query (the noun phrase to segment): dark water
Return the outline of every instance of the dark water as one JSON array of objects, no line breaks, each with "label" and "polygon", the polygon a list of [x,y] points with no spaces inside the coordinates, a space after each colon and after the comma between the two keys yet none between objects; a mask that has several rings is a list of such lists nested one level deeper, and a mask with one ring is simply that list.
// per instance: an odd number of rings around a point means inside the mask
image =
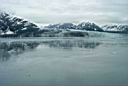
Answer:
[{"label": "dark water", "polygon": [[128,86],[128,35],[114,34],[108,34],[110,33],[100,36],[96,37],[82,38],[34,38],[12,39],[0,39],[0,86]]}]

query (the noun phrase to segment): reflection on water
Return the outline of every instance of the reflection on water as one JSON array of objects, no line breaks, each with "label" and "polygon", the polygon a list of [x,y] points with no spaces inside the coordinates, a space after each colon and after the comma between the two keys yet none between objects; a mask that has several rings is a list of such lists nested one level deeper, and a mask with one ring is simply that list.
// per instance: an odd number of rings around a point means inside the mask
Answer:
[{"label": "reflection on water", "polygon": [[5,61],[9,60],[11,56],[14,56],[24,53],[24,52],[32,50],[38,47],[38,45],[43,45],[47,46],[48,44],[48,47],[53,48],[57,48],[68,49],[77,48],[75,47],[80,48],[82,48],[93,49],[100,45],[102,43],[91,41],[93,42],[82,40],[56,40],[52,41],[48,41],[36,42],[31,41],[25,42],[18,41],[20,42],[1,42],[0,45],[0,61]]},{"label": "reflection on water", "polygon": [[92,41],[94,42],[90,42],[83,40],[73,40],[75,41],[69,40],[64,40],[66,41],[60,40],[62,41],[59,40],[57,41],[50,41],[42,42],[45,44],[50,46],[48,47],[55,48],[60,48],[67,49],[71,49],[75,47],[81,48],[85,48],[89,49],[92,48],[93,49],[100,45],[102,43],[96,42]]},{"label": "reflection on water", "polygon": [[40,44],[36,42],[12,42],[10,43],[6,42],[8,43],[4,42],[2,43],[0,43],[0,61],[5,61],[9,60],[9,59],[11,56],[21,54],[26,51],[34,49]]}]

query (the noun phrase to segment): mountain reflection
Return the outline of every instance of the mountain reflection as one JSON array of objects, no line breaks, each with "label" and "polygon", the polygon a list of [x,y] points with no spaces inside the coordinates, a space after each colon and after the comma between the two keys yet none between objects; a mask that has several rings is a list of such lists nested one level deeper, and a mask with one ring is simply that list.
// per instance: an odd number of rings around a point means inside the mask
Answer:
[{"label": "mountain reflection", "polygon": [[[35,42],[37,41],[33,42],[32,41],[24,42],[20,42],[22,41],[16,42],[0,42],[0,61],[5,62],[3,61],[7,61],[11,58],[10,57],[19,55],[20,54],[21,54],[30,50],[32,50],[36,48],[40,45],[44,45],[50,48],[58,48],[65,49],[80,48],[93,49],[100,45],[102,43],[96,42],[90,42],[90,41],[88,42],[84,40],[55,40],[53,41],[49,41]],[[41,48],[43,48],[42,46]]]},{"label": "mountain reflection", "polygon": [[36,42],[12,42],[10,43],[6,42],[8,43],[4,42],[2,43],[0,43],[0,61],[6,61],[10,59],[10,57],[16,55],[21,54],[26,51],[34,49],[40,44]]},{"label": "mountain reflection", "polygon": [[91,49],[92,48],[93,49],[100,45],[102,43],[96,42],[92,41],[94,42],[90,42],[83,40],[73,40],[75,41],[71,40],[63,40],[65,41],[61,40],[57,40],[53,41],[50,41],[42,42],[52,48],[60,48],[67,49],[71,49],[75,47],[80,48],[84,48]]}]

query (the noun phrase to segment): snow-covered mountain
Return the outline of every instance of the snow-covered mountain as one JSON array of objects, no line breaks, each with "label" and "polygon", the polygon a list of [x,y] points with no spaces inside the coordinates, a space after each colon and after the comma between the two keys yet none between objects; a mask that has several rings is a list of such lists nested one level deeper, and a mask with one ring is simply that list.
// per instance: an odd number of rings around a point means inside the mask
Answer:
[{"label": "snow-covered mountain", "polygon": [[128,25],[107,25],[101,26],[101,27],[97,25],[94,23],[87,22],[83,22],[78,24],[77,25],[72,23],[68,23],[58,24],[51,24],[47,26],[43,27],[49,29],[60,29],[64,30],[71,29],[79,30],[92,31],[106,32],[117,33],[128,33]]},{"label": "snow-covered mountain", "polygon": [[102,28],[101,28],[97,25],[94,23],[87,22],[83,22],[79,24],[78,23],[77,29],[90,31],[103,31]]},{"label": "snow-covered mountain", "polygon": [[[0,37],[27,37],[44,36],[51,36],[49,37],[58,36],[88,36],[90,33],[90,31],[106,32],[117,33],[128,33],[128,25],[105,25],[101,27],[94,23],[88,22],[83,22],[78,24],[68,23],[55,24],[51,24],[46,26],[41,24],[31,22],[28,20],[26,20],[20,17],[9,15],[11,14],[4,13],[0,13]],[[77,31],[74,31],[75,30]]]},{"label": "snow-covered mountain", "polygon": [[128,25],[104,25],[106,26],[102,26],[103,31],[107,32],[120,33],[128,33]]},{"label": "snow-covered mountain", "polygon": [[44,28],[49,28],[52,29],[50,28],[54,29],[52,28],[56,29],[54,28],[59,29],[77,29],[81,30],[94,31],[103,31],[99,26],[93,23],[87,22],[83,22],[77,25],[73,24],[74,23],[69,23],[57,24],[49,25]]},{"label": "snow-covered mountain", "polygon": [[39,30],[39,27],[35,24],[32,22],[26,20],[22,18],[16,17],[18,16],[13,16],[3,12],[1,13],[0,14],[0,36],[4,37],[9,36],[22,36],[22,37],[26,36],[24,37],[28,36],[26,37],[31,36],[35,36],[39,34],[37,34]]}]

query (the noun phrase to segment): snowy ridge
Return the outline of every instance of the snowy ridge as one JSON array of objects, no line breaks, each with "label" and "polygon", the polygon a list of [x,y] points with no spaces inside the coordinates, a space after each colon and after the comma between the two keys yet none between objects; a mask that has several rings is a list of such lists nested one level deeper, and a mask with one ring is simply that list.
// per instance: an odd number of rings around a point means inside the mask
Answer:
[{"label": "snowy ridge", "polygon": [[88,22],[81,22],[83,23],[76,24],[70,23],[56,24],[51,24],[44,27],[44,28],[51,29],[70,29],[79,30],[94,31],[105,32],[120,33],[128,33],[128,25],[109,25],[99,26],[94,23]]},{"label": "snowy ridge", "polygon": [[104,25],[106,26],[102,26],[102,29],[106,32],[117,32],[124,33],[128,33],[128,25]]},{"label": "snowy ridge", "polygon": [[51,24],[47,26],[45,26],[45,28],[56,29],[54,28],[59,29],[77,29],[82,30],[95,31],[102,31],[102,29],[97,25],[93,23],[87,22],[81,22],[83,23],[76,24],[70,23],[56,24]]},{"label": "snowy ridge", "polygon": [[11,15],[4,12],[2,13],[0,13],[0,37],[11,37],[9,36],[16,37],[26,37],[27,35],[27,37],[31,36],[35,36],[36,35],[37,36],[38,35],[39,27],[35,24],[34,23],[27,20],[28,19],[23,19],[23,18]]}]

